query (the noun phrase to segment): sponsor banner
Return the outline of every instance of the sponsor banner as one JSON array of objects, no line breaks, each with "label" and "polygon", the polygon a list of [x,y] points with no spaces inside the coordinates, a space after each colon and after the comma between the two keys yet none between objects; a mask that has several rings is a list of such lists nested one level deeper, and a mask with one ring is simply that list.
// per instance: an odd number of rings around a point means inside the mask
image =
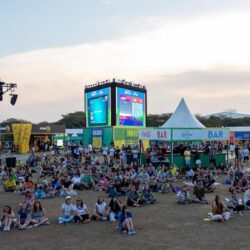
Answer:
[{"label": "sponsor banner", "polygon": [[171,130],[169,129],[140,129],[139,134],[139,139],[144,140],[150,140],[167,141],[171,141]]},{"label": "sponsor banner", "polygon": [[173,141],[193,141],[197,140],[206,141],[212,140],[210,141],[223,140],[228,140],[230,137],[230,133],[228,129],[211,129],[205,128],[207,129],[173,129]]},{"label": "sponsor banner", "polygon": [[234,135],[235,135],[235,139],[238,140],[250,140],[250,132],[235,132]]},{"label": "sponsor banner", "polygon": [[21,153],[25,153],[29,152],[29,144],[31,133],[32,128],[32,124],[12,124],[13,135],[14,139],[14,143],[16,147],[19,151]]}]

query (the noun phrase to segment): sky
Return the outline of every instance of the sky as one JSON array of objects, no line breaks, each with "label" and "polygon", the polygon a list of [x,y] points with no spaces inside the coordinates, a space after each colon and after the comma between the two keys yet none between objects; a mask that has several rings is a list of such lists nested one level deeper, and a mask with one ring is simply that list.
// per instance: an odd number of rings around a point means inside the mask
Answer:
[{"label": "sky", "polygon": [[59,120],[63,114],[84,110],[84,86],[108,79],[118,78],[146,85],[148,92],[148,113],[168,113],[174,111],[183,96],[192,112],[204,115],[234,109],[241,113],[250,113],[250,52],[249,48],[250,40],[249,26],[250,22],[250,1],[234,0],[90,0],[0,0],[0,81],[18,84],[16,92],[19,96],[15,106],[10,105],[10,98],[6,93],[0,105],[0,122],[8,118],[19,118],[35,122]]}]

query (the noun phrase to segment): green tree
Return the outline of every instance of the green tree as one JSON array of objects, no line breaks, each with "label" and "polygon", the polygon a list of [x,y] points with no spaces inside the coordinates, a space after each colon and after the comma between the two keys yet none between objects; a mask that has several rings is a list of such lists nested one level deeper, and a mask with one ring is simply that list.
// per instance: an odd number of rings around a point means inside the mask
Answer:
[{"label": "green tree", "polygon": [[64,117],[55,123],[55,124],[60,125],[65,125],[66,128],[81,128],[86,127],[86,120],[85,113],[81,111],[77,111],[73,113],[69,113],[61,116]]},{"label": "green tree", "polygon": [[0,123],[1,127],[10,126],[11,124],[15,124],[26,123],[32,124],[31,122],[23,119],[10,118],[8,119],[7,119]]}]

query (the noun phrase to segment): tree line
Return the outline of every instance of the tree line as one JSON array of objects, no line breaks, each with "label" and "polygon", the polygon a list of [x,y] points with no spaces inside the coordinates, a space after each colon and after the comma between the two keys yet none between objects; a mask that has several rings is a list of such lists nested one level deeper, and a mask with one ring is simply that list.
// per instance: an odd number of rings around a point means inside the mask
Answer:
[{"label": "tree line", "polygon": [[[235,119],[227,117],[219,116],[221,117],[215,116],[205,117],[200,115],[196,115],[197,119],[203,124],[207,127],[219,127],[242,126],[250,126],[250,117],[241,118]],[[86,120],[85,113],[81,111],[77,111],[75,112],[62,115],[62,118],[55,122],[50,122],[44,121],[35,124],[42,125],[65,125],[66,128],[81,128],[86,127]],[[166,113],[162,114],[147,114],[147,127],[159,127],[163,125],[170,117],[172,113]],[[10,118],[0,123],[0,127],[4,127],[11,124],[16,123],[33,123],[23,119]]]}]

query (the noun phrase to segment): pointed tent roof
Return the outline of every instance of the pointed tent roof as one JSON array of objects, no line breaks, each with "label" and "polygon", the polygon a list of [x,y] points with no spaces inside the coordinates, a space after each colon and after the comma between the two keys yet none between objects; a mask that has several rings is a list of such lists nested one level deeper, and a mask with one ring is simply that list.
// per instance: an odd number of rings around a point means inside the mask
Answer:
[{"label": "pointed tent roof", "polygon": [[164,128],[204,128],[205,126],[201,123],[198,120],[191,112],[188,107],[183,97],[175,111],[171,116],[162,126]]}]

